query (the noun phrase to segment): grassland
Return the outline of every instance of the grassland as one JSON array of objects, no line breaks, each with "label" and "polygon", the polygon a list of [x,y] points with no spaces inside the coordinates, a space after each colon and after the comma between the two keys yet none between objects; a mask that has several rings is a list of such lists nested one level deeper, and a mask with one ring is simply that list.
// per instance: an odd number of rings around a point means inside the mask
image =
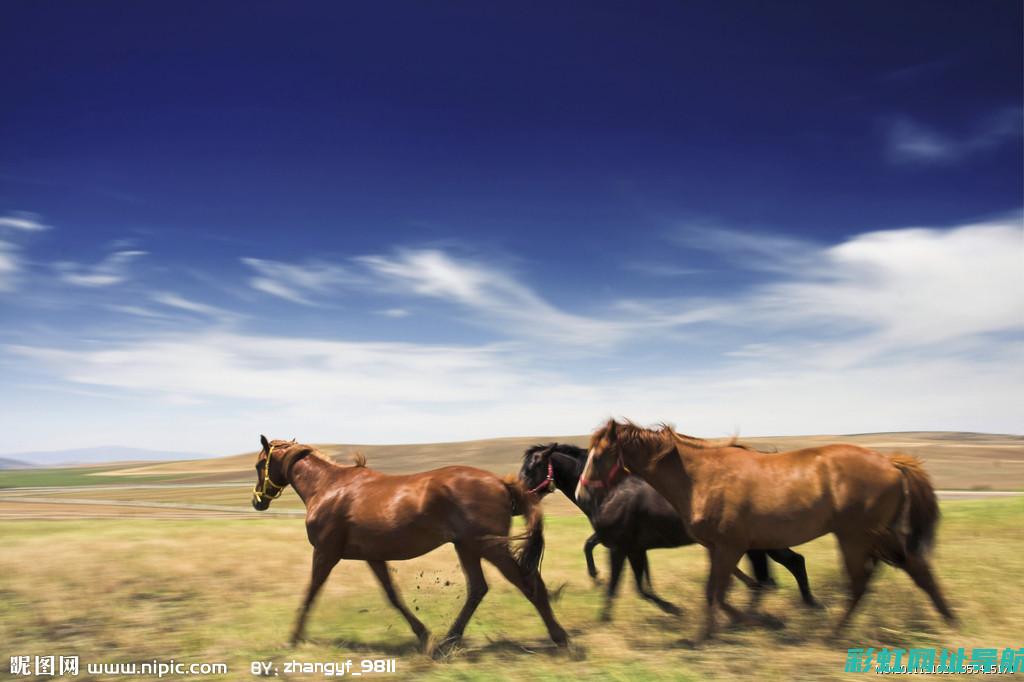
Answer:
[{"label": "grassland", "polygon": [[[5,548],[0,557],[0,637],[7,655],[75,652],[85,661],[147,661],[155,658],[229,663],[232,671],[225,679],[246,678],[251,660],[335,661],[341,658],[397,657],[400,671],[438,679],[561,679],[568,676],[618,679],[730,677],[753,674],[762,679],[840,679],[848,646],[1021,646],[1024,557],[1018,550],[1024,538],[1024,499],[946,502],[935,561],[942,581],[964,622],[960,633],[947,629],[904,573],[884,569],[852,627],[841,640],[827,641],[822,634],[842,603],[844,589],[833,542],[827,537],[804,546],[813,587],[828,611],[802,609],[792,580],[778,573],[780,589],[764,598],[761,609],[785,621],[783,629],[728,628],[718,641],[696,651],[686,642],[696,633],[706,560],[699,547],[653,552],[654,587],[686,609],[682,617],[668,617],[638,599],[625,581],[612,624],[596,621],[602,595],[586,576],[580,548],[590,529],[560,501],[548,518],[544,574],[550,588],[560,590],[555,612],[575,640],[573,656],[552,649],[531,606],[492,570],[486,572],[491,589],[467,632],[466,646],[446,662],[437,663],[417,653],[403,620],[387,606],[368,569],[357,561],[339,564],[313,613],[308,642],[293,650],[283,646],[308,576],[309,549],[301,519],[0,521]],[[437,633],[455,617],[464,595],[463,580],[451,548],[443,548],[417,560],[393,564],[398,582],[408,601]],[[750,598],[736,585],[734,599],[742,605]]]},{"label": "grassland", "polygon": [[[656,591],[685,608],[682,617],[667,616],[636,597],[629,576],[623,581],[613,623],[596,620],[604,596],[585,574],[581,545],[590,532],[586,520],[558,494],[545,501],[548,546],[542,573],[559,597],[554,610],[575,641],[570,654],[552,649],[531,606],[493,570],[486,568],[491,589],[467,631],[466,645],[446,661],[436,662],[418,653],[405,623],[387,604],[365,564],[344,561],[334,572],[311,617],[308,642],[293,650],[283,646],[308,578],[310,553],[296,495],[289,490],[271,508],[280,515],[255,514],[248,505],[253,454],[195,462],[0,473],[0,643],[0,671],[11,655],[77,654],[83,662],[176,661],[229,663],[231,672],[221,679],[248,679],[251,661],[326,661],[381,657],[398,658],[399,674],[436,679],[693,679],[749,676],[761,679],[843,679],[847,647],[1023,647],[1024,553],[1024,497],[945,502],[935,560],[940,580],[964,622],[958,633],[947,628],[904,573],[884,568],[849,631],[836,642],[824,637],[845,599],[845,584],[832,538],[819,539],[798,549],[806,555],[813,589],[828,609],[806,611],[788,574],[776,570],[780,588],[764,597],[760,609],[779,618],[785,627],[727,628],[716,642],[696,651],[689,643],[699,627],[706,558],[698,546],[651,553]],[[940,489],[1023,490],[1024,439],[1018,437],[934,434],[875,434],[842,438],[922,455]],[[392,471],[428,468],[455,461],[499,471],[514,471],[524,446],[539,439],[501,439],[423,446],[324,446],[342,460],[358,447],[369,455],[371,466]],[[391,564],[405,597],[434,632],[441,635],[454,618],[466,593],[454,552],[446,546],[416,560]],[[784,449],[815,442],[819,437],[792,439],[748,439],[760,447]],[[745,606],[750,595],[737,584],[732,599]],[[280,675],[285,679],[322,679],[321,675]]]}]

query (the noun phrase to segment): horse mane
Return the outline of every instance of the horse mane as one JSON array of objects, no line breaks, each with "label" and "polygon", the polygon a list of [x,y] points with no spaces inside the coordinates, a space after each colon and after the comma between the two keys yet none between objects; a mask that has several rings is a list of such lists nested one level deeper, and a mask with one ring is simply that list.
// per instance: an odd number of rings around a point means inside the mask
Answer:
[{"label": "horse mane", "polygon": [[728,447],[734,447],[750,451],[755,450],[750,446],[739,442],[739,435],[734,435],[728,438],[710,439],[706,439],[679,433],[675,429],[673,425],[665,422],[659,423],[660,431],[672,434],[678,442],[699,449],[718,449]]},{"label": "horse mane", "polygon": [[[331,465],[341,467],[342,465],[313,446],[297,443],[294,439],[290,441],[280,440],[270,441],[272,448],[283,447],[289,448],[294,447],[300,448],[300,453],[313,456]],[[367,466],[367,460],[364,454],[358,450],[352,454],[352,468],[363,468]]]},{"label": "horse mane", "polygon": [[571,456],[578,457],[587,454],[587,450],[578,446],[570,444],[554,442],[544,444],[536,444],[527,448],[523,455],[523,461],[533,454],[550,449],[554,452],[557,452]]},{"label": "horse mane", "polygon": [[725,439],[705,439],[680,433],[676,431],[674,426],[666,422],[660,422],[655,429],[643,427],[627,419],[623,422],[611,420],[593,433],[591,444],[595,445],[603,439],[614,423],[617,441],[634,442],[646,446],[655,451],[654,461],[660,460],[679,445],[702,450],[714,450],[729,447],[735,447],[749,451],[755,451],[752,447],[738,442],[738,435]]}]

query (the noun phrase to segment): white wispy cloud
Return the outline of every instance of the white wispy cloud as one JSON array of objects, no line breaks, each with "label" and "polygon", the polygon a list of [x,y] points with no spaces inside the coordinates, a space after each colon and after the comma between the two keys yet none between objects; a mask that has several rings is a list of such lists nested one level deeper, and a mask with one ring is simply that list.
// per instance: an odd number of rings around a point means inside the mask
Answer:
[{"label": "white wispy cloud", "polygon": [[406,249],[389,256],[377,255],[360,257],[355,260],[369,268],[381,283],[395,291],[454,303],[470,311],[475,317],[469,319],[493,327],[497,324],[512,330],[514,335],[549,339],[576,346],[602,346],[619,342],[629,334],[634,321],[604,319],[567,312],[548,302],[533,289],[497,267],[458,258],[438,249]]},{"label": "white wispy cloud", "polygon": [[[147,412],[145,429],[133,434],[119,414],[121,432],[144,444],[172,438],[179,446],[224,452],[242,449],[262,430],[315,442],[424,442],[507,435],[549,435],[587,432],[608,415],[625,415],[646,423],[670,418],[687,431],[706,435],[850,432],[915,428],[1020,432],[1019,388],[1024,378],[1024,352],[1010,345],[983,360],[966,357],[922,357],[908,363],[895,358],[872,366],[838,368],[825,373],[782,354],[759,367],[742,357],[735,365],[715,369],[650,367],[644,372],[576,377],[569,372],[540,371],[513,349],[499,346],[431,346],[420,344],[331,341],[224,333],[207,333],[121,342],[98,350],[9,345],[2,351],[53,374],[81,389],[99,388],[124,394],[126,411],[147,403],[164,407]],[[104,426],[85,422],[77,437],[102,436]],[[174,426],[185,419],[191,426],[184,432]],[[162,421],[152,416],[173,409]]]},{"label": "white wispy cloud", "polygon": [[149,340],[120,344],[98,350],[71,350],[45,347],[11,346],[9,352],[52,367],[71,382],[195,398],[257,399],[280,404],[308,404],[312,401],[337,400],[435,403],[493,398],[501,387],[522,381],[516,374],[503,368],[502,349],[497,346],[434,346],[415,344],[332,341],[211,331],[188,336],[165,335]]},{"label": "white wispy cloud", "polygon": [[256,271],[257,276],[249,279],[249,285],[254,289],[273,296],[304,305],[315,305],[322,296],[333,292],[337,292],[340,286],[357,282],[358,278],[346,268],[333,264],[313,261],[299,264],[247,257],[241,260],[247,266]]},{"label": "white wispy cloud", "polygon": [[16,245],[0,240],[0,292],[8,292],[13,291],[16,287],[16,280],[20,267],[20,260]]},{"label": "white wispy cloud", "polygon": [[17,290],[25,268],[25,261],[16,234],[37,232],[49,229],[49,226],[41,222],[41,217],[34,213],[22,211],[17,211],[0,217],[0,234],[8,234],[12,236],[0,240],[0,293],[8,293]]},{"label": "white wispy cloud", "polygon": [[210,317],[222,319],[233,315],[233,313],[219,307],[195,301],[175,293],[163,291],[164,292],[155,292],[150,295],[151,300],[161,305],[191,313],[194,313]]},{"label": "white wispy cloud", "polygon": [[[312,298],[348,292],[441,301],[490,331],[494,343],[441,345],[349,339],[248,333],[241,315],[225,326],[220,309],[176,293],[158,292],[149,299],[157,310],[197,312],[187,335],[162,328],[74,342],[34,340],[0,347],[0,360],[71,390],[95,389],[123,397],[124,410],[139,410],[138,443],[181,431],[170,424],[188,418],[191,447],[238,448],[237,434],[264,430],[305,439],[392,442],[586,431],[611,413],[644,421],[673,420],[686,429],[701,434],[871,431],[909,428],[1022,431],[1018,405],[1024,380],[1024,280],[1019,265],[1024,248],[1020,215],[950,228],[919,227],[863,233],[829,246],[781,236],[763,239],[734,230],[691,232],[687,247],[735,255],[736,263],[760,269],[758,283],[697,299],[684,294],[659,300],[595,300],[600,319],[557,307],[543,296],[544,280],[527,280],[492,264],[436,250],[405,250],[346,262],[344,284],[333,275],[303,289]],[[378,308],[371,302],[366,312],[397,315],[407,307]],[[19,403],[4,405],[21,422]],[[175,409],[176,418],[157,419],[164,409]]]},{"label": "white wispy cloud", "polygon": [[748,314],[762,324],[778,324],[820,327],[835,325],[864,332],[853,342],[866,346],[865,351],[879,353],[899,348],[917,348],[969,336],[1024,329],[1024,229],[1018,218],[966,225],[953,229],[911,228],[861,234],[845,242],[813,252],[818,265],[807,273],[796,273],[791,279],[765,286],[750,300]]},{"label": "white wispy cloud", "polygon": [[[764,354],[766,335],[787,334],[805,339],[794,351],[794,357],[835,365],[859,364],[889,353],[967,342],[990,333],[1024,331],[1024,232],[1020,214],[1008,218],[948,228],[909,228],[863,233],[838,244],[826,246],[788,237],[710,229],[688,230],[676,243],[715,252],[738,267],[770,273],[774,277],[741,293],[726,294],[694,312],[707,311],[706,320],[737,329],[738,346],[724,351],[729,357],[745,357],[751,347]],[[673,302],[662,302],[658,309],[669,324]]]},{"label": "white wispy cloud", "polygon": [[889,122],[886,134],[886,153],[891,161],[898,164],[942,164],[956,162],[976,154],[1019,139],[1022,135],[1022,117],[1024,113],[1020,108],[998,111],[976,122],[969,130],[958,133],[941,131],[908,117],[898,117]]},{"label": "white wispy cloud", "polygon": [[669,236],[670,241],[685,249],[711,252],[740,268],[781,273],[789,273],[816,265],[815,254],[819,247],[816,243],[788,235],[746,231],[709,224],[685,224],[674,229]]},{"label": "white wispy cloud", "polygon": [[147,255],[147,251],[133,250],[128,251],[117,251],[109,255],[96,265],[85,265],[73,262],[60,262],[53,264],[61,280],[71,285],[91,288],[106,287],[122,283],[129,278],[129,266],[132,261],[142,256]]},{"label": "white wispy cloud", "polygon": [[690,275],[699,274],[704,271],[699,268],[694,268],[670,263],[655,261],[628,261],[621,266],[624,270],[652,277],[665,278],[671,278],[682,277]]},{"label": "white wispy cloud", "polygon": [[37,214],[26,212],[18,212],[0,217],[0,229],[9,228],[7,229],[31,232],[47,230],[49,226],[41,222],[40,218]]},{"label": "white wispy cloud", "polygon": [[395,318],[401,318],[409,316],[410,312],[406,309],[402,308],[388,308],[376,311],[376,314],[386,317]]}]

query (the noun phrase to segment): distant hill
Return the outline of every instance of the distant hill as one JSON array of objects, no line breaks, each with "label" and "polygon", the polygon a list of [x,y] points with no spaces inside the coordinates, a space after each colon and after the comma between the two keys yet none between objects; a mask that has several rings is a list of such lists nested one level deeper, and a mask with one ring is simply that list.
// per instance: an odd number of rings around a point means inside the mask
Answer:
[{"label": "distant hill", "polygon": [[[740,441],[766,452],[776,452],[831,443],[850,442],[884,452],[900,451],[923,458],[929,472],[940,487],[1004,490],[1024,490],[1024,436],[949,432],[895,432],[845,435],[807,435],[772,437],[741,437]],[[589,435],[500,438],[459,442],[395,445],[316,444],[319,451],[345,464],[357,450],[366,455],[370,467],[389,473],[420,471],[450,465],[469,465],[503,474],[517,472],[523,451],[530,444],[557,441],[585,446],[589,441]],[[127,466],[117,471],[105,471],[106,476],[143,476],[148,475],[179,476],[193,482],[214,482],[248,480],[254,476],[253,467],[257,453],[252,452],[232,456]]]},{"label": "distant hill", "polygon": [[208,458],[210,454],[150,450],[146,449],[112,445],[106,446],[50,451],[42,451],[7,453],[0,460],[0,468],[15,468],[4,464],[4,462],[17,462],[19,466],[39,466],[46,467],[119,462],[187,460]]},{"label": "distant hill", "polygon": [[26,462],[20,460],[3,457],[0,457],[0,469],[10,469],[29,468],[33,466]]}]

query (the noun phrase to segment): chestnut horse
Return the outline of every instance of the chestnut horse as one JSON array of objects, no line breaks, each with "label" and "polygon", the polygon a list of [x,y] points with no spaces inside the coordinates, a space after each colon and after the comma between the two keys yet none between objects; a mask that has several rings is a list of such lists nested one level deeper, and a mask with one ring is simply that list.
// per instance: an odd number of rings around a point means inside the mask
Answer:
[{"label": "chestnut horse", "polygon": [[[601,489],[590,505],[581,504],[574,495],[589,451],[569,444],[551,443],[533,446],[524,453],[519,479],[533,493],[542,497],[557,488],[587,516],[595,532],[584,544],[584,553],[589,574],[596,580],[597,572],[593,557],[593,549],[599,542],[609,548],[611,570],[601,620],[610,620],[612,605],[627,557],[634,573],[636,588],[641,597],[653,603],[665,612],[677,615],[682,612],[675,605],[660,598],[652,590],[647,553],[649,549],[678,547],[694,544],[676,510],[655,489],[638,477],[630,477],[607,492]],[[767,560],[769,556],[789,570],[797,581],[804,603],[809,606],[818,606],[809,587],[803,556],[789,549],[775,550],[751,550],[748,555],[756,577],[756,583],[736,567],[734,575],[750,588],[755,590],[776,586],[770,575]]]},{"label": "chestnut horse", "polygon": [[716,443],[681,435],[665,424],[658,431],[611,420],[592,435],[590,453],[575,495],[584,502],[591,496],[590,486],[610,487],[632,472],[646,480],[677,509],[691,536],[708,549],[711,563],[706,589],[706,618],[702,640],[714,634],[714,606],[719,606],[735,621],[744,617],[724,600],[732,571],[747,550],[795,546],[831,532],[837,536],[851,588],[851,600],[835,629],[837,633],[851,617],[879,560],[900,567],[928,594],[938,611],[951,623],[955,619],[934,578],[927,557],[939,516],[936,494],[918,459],[904,455],[885,455],[854,445],[831,445],[773,454],[758,454],[728,443]]},{"label": "chestnut horse", "polygon": [[[342,466],[322,456],[312,446],[261,437],[262,448],[255,466],[257,478],[252,501],[255,510],[265,510],[290,484],[306,505],[306,528],[309,541],[313,546],[312,577],[291,638],[293,644],[301,639],[309,609],[334,566],[342,559],[366,560],[393,606],[404,616],[425,651],[429,646],[430,632],[407,607],[392,582],[386,561],[413,559],[449,542],[453,543],[468,584],[466,602],[440,646],[447,649],[460,640],[469,620],[488,589],[481,567],[481,558],[490,562],[533,603],[547,627],[551,639],[560,646],[566,646],[568,637],[553,615],[538,567],[543,549],[542,512],[517,480],[504,480],[491,473],[471,467],[454,466],[408,475],[387,475],[368,468],[360,455],[353,466]],[[509,538],[512,515],[524,514],[527,528],[521,536]],[[511,551],[510,540],[524,540],[518,551]]]}]

